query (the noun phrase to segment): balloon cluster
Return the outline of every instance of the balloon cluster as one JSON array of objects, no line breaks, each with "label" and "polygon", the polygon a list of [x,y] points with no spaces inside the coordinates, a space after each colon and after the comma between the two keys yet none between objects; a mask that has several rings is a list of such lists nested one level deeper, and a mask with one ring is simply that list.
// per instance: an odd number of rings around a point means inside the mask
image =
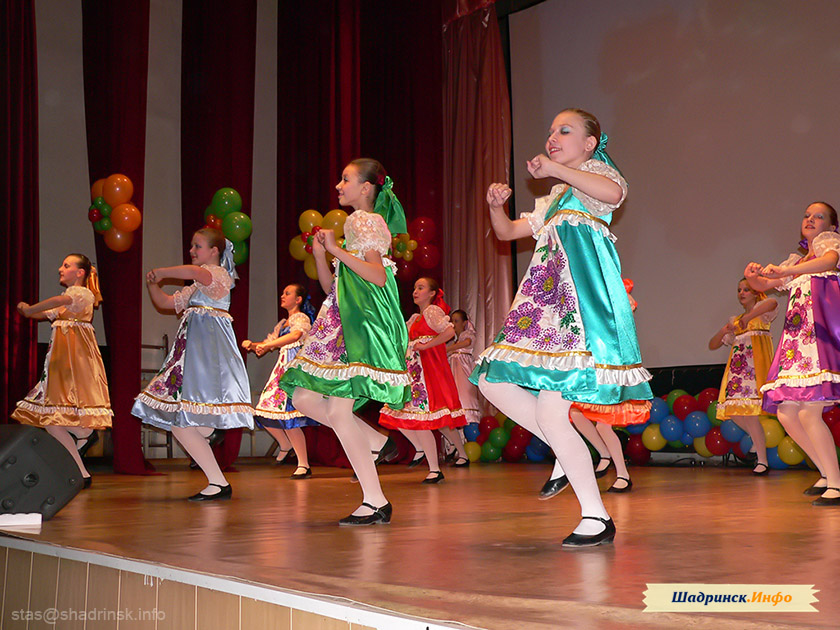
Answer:
[{"label": "balloon cluster", "polygon": [[409,226],[409,233],[395,235],[392,240],[392,256],[396,259],[397,267],[397,277],[404,282],[413,282],[419,273],[419,269],[427,270],[435,268],[440,260],[440,249],[432,242],[436,233],[436,227],[432,219],[421,216],[414,219]]},{"label": "balloon cluster", "polygon": [[[649,462],[652,452],[661,450],[667,446],[678,449],[691,448],[698,454],[706,458],[731,452],[742,459],[752,449],[752,440],[734,421],[717,419],[717,402],[719,391],[713,388],[706,388],[695,397],[680,389],[672,390],[666,397],[653,399],[649,420],[643,424],[631,425],[625,428],[631,436],[625,447],[625,454],[634,464],[641,465]],[[761,416],[759,420],[764,431],[770,468],[781,469],[807,462],[805,454],[784,429],[775,417]],[[836,445],[840,448],[840,407],[833,407],[825,410],[823,417],[832,432]]]},{"label": "balloon cluster", "polygon": [[[317,268],[312,253],[312,245],[316,234],[322,229],[333,229],[338,244],[343,245],[344,225],[348,215],[344,210],[336,209],[329,211],[325,216],[316,210],[306,210],[299,216],[299,227],[302,233],[292,239],[289,245],[289,250],[292,257],[304,263],[304,270],[307,276],[314,280],[318,278]],[[329,261],[333,256],[327,255]]]},{"label": "balloon cluster", "polygon": [[551,448],[541,440],[500,412],[495,416],[484,416],[478,424],[470,424],[464,427],[464,434],[468,441],[465,445],[468,457],[472,463],[479,460],[486,462],[495,462],[501,458],[509,462],[519,462],[524,456],[530,461],[542,461],[551,455]]},{"label": "balloon cluster", "polygon": [[250,217],[242,211],[242,198],[234,188],[226,187],[218,190],[214,193],[210,204],[206,209],[204,215],[205,227],[214,228],[221,231],[233,244],[234,264],[240,265],[246,262],[249,256],[248,244],[244,241],[249,238],[252,232],[252,223]]},{"label": "balloon cluster", "polygon": [[129,249],[133,242],[133,232],[142,224],[142,216],[140,210],[130,202],[134,191],[132,182],[127,176],[120,174],[113,174],[108,177],[95,181],[91,187],[91,199],[92,203],[88,211],[88,218],[97,233],[102,234],[107,247],[116,252],[123,252]]}]

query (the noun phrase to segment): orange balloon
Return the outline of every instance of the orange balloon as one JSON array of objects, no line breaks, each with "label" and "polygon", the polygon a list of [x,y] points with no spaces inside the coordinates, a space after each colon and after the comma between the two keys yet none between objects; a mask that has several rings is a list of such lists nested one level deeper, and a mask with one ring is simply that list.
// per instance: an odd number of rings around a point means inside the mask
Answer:
[{"label": "orange balloon", "polygon": [[112,226],[118,230],[125,232],[133,232],[142,224],[142,215],[137,207],[129,203],[125,203],[113,208],[111,216]]},{"label": "orange balloon", "polygon": [[112,250],[116,252],[123,252],[129,249],[133,242],[133,232],[124,232],[112,227],[104,233],[104,239],[107,246]]},{"label": "orange balloon", "polygon": [[105,180],[103,177],[102,179],[96,180],[91,187],[91,199],[92,203],[97,197],[103,196],[103,187]]},{"label": "orange balloon", "polygon": [[108,204],[113,208],[130,201],[134,191],[132,182],[129,178],[121,174],[113,174],[105,180],[103,185],[102,194]]}]

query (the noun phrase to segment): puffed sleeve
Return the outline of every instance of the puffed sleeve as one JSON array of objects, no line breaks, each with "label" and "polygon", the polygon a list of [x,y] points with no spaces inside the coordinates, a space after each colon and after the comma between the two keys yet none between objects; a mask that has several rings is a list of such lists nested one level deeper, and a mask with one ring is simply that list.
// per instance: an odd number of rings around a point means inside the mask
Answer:
[{"label": "puffed sleeve", "polygon": [[423,312],[423,317],[432,329],[439,334],[452,327],[449,316],[447,316],[441,308],[435,305],[429,305]]},{"label": "puffed sleeve", "polygon": [[538,238],[538,234],[544,225],[547,211],[554,199],[565,191],[566,186],[564,183],[553,186],[548,196],[539,197],[535,199],[535,204],[533,212],[523,212],[519,217],[527,220],[535,238]]},{"label": "puffed sleeve", "polygon": [[[796,265],[799,260],[803,257],[797,253],[791,253],[785,261],[781,262],[779,266],[784,267],[790,267]],[[795,274],[784,278],[778,288],[780,290],[789,290],[791,284],[795,281],[797,277]]]},{"label": "puffed sleeve", "polygon": [[[391,234],[384,219],[376,213],[361,211],[356,211],[350,216],[354,219],[350,223],[350,231],[347,235],[348,242],[346,246],[348,250],[354,250],[364,257],[365,253],[372,250],[378,252],[381,256],[386,256],[391,244]],[[345,223],[345,232],[348,226]]]},{"label": "puffed sleeve", "polygon": [[174,307],[177,314],[179,314],[184,311],[187,307],[190,299],[197,289],[197,285],[195,284],[186,286],[173,294]]},{"label": "puffed sleeve", "polygon": [[776,318],[778,314],[778,303],[775,299],[769,298],[767,300],[763,300],[759,303],[763,303],[769,301],[773,303],[773,306],[771,310],[759,316],[760,321],[766,324],[773,322]]},{"label": "puffed sleeve", "polygon": [[474,330],[465,329],[458,337],[458,342],[469,341],[469,345],[464,348],[465,349],[470,350],[474,347],[476,334]]},{"label": "puffed sleeve", "polygon": [[815,255],[818,257],[823,255],[829,251],[834,251],[840,254],[840,234],[833,232],[824,232],[815,237],[812,242]]},{"label": "puffed sleeve", "polygon": [[311,323],[309,317],[301,311],[290,316],[288,320],[288,324],[290,327],[291,331],[301,331],[304,335],[308,333],[311,328]]},{"label": "puffed sleeve", "polygon": [[577,189],[577,196],[580,198],[584,205],[593,215],[598,216],[609,214],[615,211],[623,202],[627,195],[628,187],[626,181],[616,169],[599,160],[591,159],[581,165],[580,170],[604,176],[618,184],[621,189],[622,193],[620,200],[615,204],[610,204],[594,198]]},{"label": "puffed sleeve", "polygon": [[276,340],[279,336],[280,331],[284,327],[286,320],[284,319],[278,322],[273,329],[266,337],[263,342],[264,343]]},{"label": "puffed sleeve", "polygon": [[211,274],[211,281],[209,285],[204,285],[197,281],[194,283],[198,290],[211,299],[218,300],[224,298],[230,291],[232,279],[229,273],[222,266],[205,264],[202,268],[207,269]]},{"label": "puffed sleeve", "polygon": [[67,310],[73,313],[81,313],[87,308],[92,306],[94,302],[94,297],[92,292],[85,287],[79,286],[71,286],[66,289],[64,294],[72,299],[71,304],[64,306]]}]

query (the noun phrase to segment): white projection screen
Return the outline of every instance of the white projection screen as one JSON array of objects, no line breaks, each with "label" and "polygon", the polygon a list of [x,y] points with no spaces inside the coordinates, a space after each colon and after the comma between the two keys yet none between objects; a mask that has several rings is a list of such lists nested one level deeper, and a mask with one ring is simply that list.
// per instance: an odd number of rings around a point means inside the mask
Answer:
[{"label": "white projection screen", "polygon": [[[612,222],[625,276],[635,282],[636,320],[645,366],[658,367],[724,363],[727,350],[708,351],[708,340],[729,316],[741,312],[734,292],[747,262],[780,262],[796,249],[801,216],[809,202],[822,199],[840,208],[840,122],[837,109],[840,90],[840,4],[834,0],[723,0],[550,0],[509,16],[511,60],[514,158],[512,182],[517,214],[532,209],[534,194],[544,194],[544,183],[532,181],[524,167],[525,160],[542,151],[552,117],[564,107],[580,107],[597,115],[610,138],[608,150],[629,182],[629,197]],[[773,328],[777,341],[787,296],[780,294],[780,315]],[[519,254],[519,274],[524,272],[530,253]]]}]

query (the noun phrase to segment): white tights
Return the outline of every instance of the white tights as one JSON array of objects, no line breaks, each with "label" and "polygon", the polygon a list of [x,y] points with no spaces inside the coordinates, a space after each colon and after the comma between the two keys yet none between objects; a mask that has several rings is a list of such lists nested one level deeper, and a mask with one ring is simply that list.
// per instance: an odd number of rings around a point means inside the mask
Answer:
[{"label": "white tights", "polygon": [[415,447],[415,449],[424,453],[429,467],[430,472],[440,472],[439,465],[437,443],[434,435],[431,430],[417,430],[399,429]]},{"label": "white tights", "polygon": [[301,428],[283,429],[276,427],[265,427],[267,432],[277,441],[281,451],[285,452],[293,449],[297,458],[298,467],[309,468],[308,456],[305,436]]},{"label": "white tights", "polygon": [[[778,407],[777,414],[779,420],[786,431],[791,437],[808,455],[817,467],[822,477],[825,476],[828,488],[840,488],[840,469],[832,433],[823,420],[822,413],[825,403],[817,402],[795,402],[789,401],[783,403]],[[832,498],[840,496],[840,492],[829,490],[822,495],[827,498]]]},{"label": "white tights", "polygon": [[[371,431],[383,437],[362,420],[353,415],[354,400],[340,397],[326,397],[313,391],[298,387],[293,391],[293,405],[299,411],[334,430],[359,480],[363,493],[363,501],[378,508],[383,506],[388,502],[382,491],[373,458],[371,456]],[[353,514],[359,516],[371,515],[372,510],[361,505]]]},{"label": "white tights", "polygon": [[[172,427],[172,434],[181,446],[206,475],[209,484],[215,484],[227,487],[228,483],[218,464],[211,447],[203,433],[207,433],[208,427]],[[201,492],[205,494],[210,495],[218,493],[221,489],[209,486]]]},{"label": "white tights", "polygon": [[[581,507],[581,515],[609,519],[600,496],[588,448],[569,420],[571,404],[560,392],[540,391],[536,397],[517,385],[509,383],[490,383],[482,375],[479,382],[479,388],[488,401],[516,422],[544,440],[552,449],[577,497]],[[600,533],[604,528],[603,524],[589,519],[580,522],[574,532],[585,535]]]},{"label": "white tights", "polygon": [[729,418],[734,422],[748,434],[751,439],[757,458],[757,462],[766,466],[768,465],[766,446],[766,438],[763,427],[757,416],[734,416]]}]

